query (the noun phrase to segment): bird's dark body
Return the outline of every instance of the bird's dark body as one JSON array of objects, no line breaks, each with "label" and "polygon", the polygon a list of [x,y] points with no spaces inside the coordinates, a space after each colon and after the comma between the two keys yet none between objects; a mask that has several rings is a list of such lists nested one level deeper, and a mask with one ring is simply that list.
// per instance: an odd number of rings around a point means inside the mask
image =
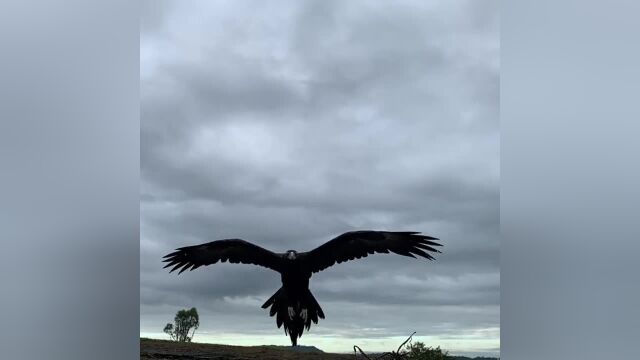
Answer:
[{"label": "bird's dark body", "polygon": [[308,289],[310,279],[312,274],[304,269],[300,259],[295,259],[293,260],[289,260],[284,263],[284,268],[281,272],[281,280],[284,288],[285,288],[292,292],[292,294],[297,294],[297,292],[302,292],[301,288]]},{"label": "bird's dark body", "polygon": [[[269,315],[276,317],[276,324],[279,328],[284,325],[285,334],[288,334],[291,340],[291,344],[295,346],[305,329],[309,330],[312,322],[317,324],[319,319],[324,319],[324,314],[319,304],[309,289],[309,281],[311,278],[311,272],[305,269],[304,265],[300,258],[294,259],[286,259],[279,270],[282,283],[282,287],[271,296],[262,306],[263,309],[270,308]],[[293,316],[290,316],[289,309],[293,309]],[[302,311],[306,311],[306,316],[302,317]]]},{"label": "bird's dark body", "polygon": [[174,266],[171,271],[180,269],[180,273],[187,270],[193,270],[201,266],[224,262],[252,264],[263,266],[279,272],[281,276],[282,287],[277,291],[263,304],[262,308],[269,309],[270,316],[275,316],[278,328],[284,326],[284,330],[289,336],[294,347],[305,330],[309,330],[311,323],[317,324],[319,319],[324,319],[324,312],[309,289],[309,282],[313,273],[321,271],[337,263],[360,258],[371,254],[392,252],[400,255],[412,257],[418,256],[433,260],[430,252],[441,252],[434,248],[442,245],[434,241],[438,239],[415,232],[353,231],[343,234],[309,252],[300,253],[290,250],[285,253],[277,254],[241,239],[230,239],[218,240],[204,244],[180,248],[176,251],[165,256],[166,267]]},{"label": "bird's dark body", "polygon": [[[294,259],[286,259],[280,271],[282,284],[282,287],[263,304],[262,308],[270,308],[270,316],[276,316],[276,323],[279,329],[283,324],[285,333],[289,335],[293,346],[297,345],[297,339],[301,337],[305,328],[309,330],[311,322],[317,323],[319,318],[324,318],[323,312],[309,288],[309,283],[312,273],[304,268],[303,264],[299,258]],[[289,308],[292,308],[295,315],[289,318]],[[304,309],[307,313],[306,319],[300,315]]]}]

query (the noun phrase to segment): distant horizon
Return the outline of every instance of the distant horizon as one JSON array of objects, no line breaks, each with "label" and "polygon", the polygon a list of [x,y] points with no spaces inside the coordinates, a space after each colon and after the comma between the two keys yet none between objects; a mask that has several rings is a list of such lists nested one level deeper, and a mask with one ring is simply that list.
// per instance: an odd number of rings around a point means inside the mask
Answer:
[{"label": "distant horizon", "polygon": [[[314,347],[326,353],[347,354],[353,354],[353,346],[356,345],[360,347],[367,353],[380,353],[390,351],[394,351],[408,338],[410,334],[405,337],[394,337],[384,338],[383,342],[378,339],[361,339],[355,338],[347,340],[336,337],[325,336],[319,337],[312,334],[307,334],[301,338],[300,346]],[[193,343],[236,346],[270,346],[289,347],[292,345],[286,341],[282,341],[278,335],[261,335],[227,334],[204,336],[199,336],[197,330]],[[448,351],[450,355],[472,357],[500,357],[499,342],[497,345],[497,351],[494,341],[488,341],[483,348],[460,350],[452,349],[442,345],[447,342],[446,340],[439,344],[435,340],[430,337],[421,337],[416,335],[412,338],[413,342],[423,342],[426,346],[435,347],[439,346],[444,351]],[[171,340],[167,335],[161,332],[140,332],[140,339],[167,340]],[[250,340],[246,341],[240,341],[236,340],[235,336],[254,337],[258,339],[264,339],[264,343]],[[315,340],[319,341],[321,344],[310,343]],[[333,344],[340,344],[334,348]],[[272,344],[267,342],[272,340]],[[344,348],[348,350],[338,350]]]}]

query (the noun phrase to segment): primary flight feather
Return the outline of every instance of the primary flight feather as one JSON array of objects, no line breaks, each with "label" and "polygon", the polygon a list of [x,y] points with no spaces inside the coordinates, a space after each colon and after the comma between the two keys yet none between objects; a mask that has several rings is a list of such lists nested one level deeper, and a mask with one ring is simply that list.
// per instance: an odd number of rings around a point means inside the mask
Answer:
[{"label": "primary flight feather", "polygon": [[415,232],[366,231],[353,231],[342,234],[311,251],[299,253],[293,250],[282,253],[275,253],[256,245],[241,239],[222,239],[199,245],[182,247],[164,257],[165,268],[171,267],[170,273],[179,269],[179,273],[220,262],[251,264],[271,269],[281,274],[282,287],[264,303],[263,308],[270,307],[270,316],[276,316],[276,323],[279,329],[283,324],[285,333],[289,334],[292,344],[296,345],[305,328],[309,329],[311,322],[317,324],[319,318],[324,318],[324,313],[309,289],[309,280],[313,274],[339,263],[361,258],[376,253],[393,253],[410,257],[422,257],[434,261],[433,253],[440,253],[438,239]]}]

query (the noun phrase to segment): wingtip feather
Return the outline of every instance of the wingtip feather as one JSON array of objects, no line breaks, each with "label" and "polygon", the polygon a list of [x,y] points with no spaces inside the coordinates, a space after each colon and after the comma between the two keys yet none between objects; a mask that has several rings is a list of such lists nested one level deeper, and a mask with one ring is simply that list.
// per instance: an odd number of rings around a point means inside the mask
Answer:
[{"label": "wingtip feather", "polygon": [[182,273],[191,267],[192,267],[192,264],[186,263],[186,265],[185,263],[181,269],[178,274],[181,274]]}]

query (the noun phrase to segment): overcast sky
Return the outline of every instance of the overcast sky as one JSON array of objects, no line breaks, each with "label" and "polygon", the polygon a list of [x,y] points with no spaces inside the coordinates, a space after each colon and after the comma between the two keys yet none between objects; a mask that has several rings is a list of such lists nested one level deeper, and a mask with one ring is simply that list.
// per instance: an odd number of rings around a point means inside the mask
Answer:
[{"label": "overcast sky", "polygon": [[335,266],[313,276],[310,287],[328,317],[302,336],[301,345],[314,345],[326,351],[347,352],[356,344],[369,351],[392,350],[415,330],[418,340],[461,354],[497,354],[499,350],[499,23],[497,1],[158,1],[144,2],[141,27],[141,216],[141,336],[165,338],[161,330],[180,308],[197,307],[202,320],[195,341],[237,344],[290,344],[290,340],[260,306],[280,285],[279,274],[251,265],[218,264],[179,275],[162,270],[161,257],[177,247],[231,237],[245,239],[274,251],[308,251],[339,234],[356,229],[419,231],[442,239],[445,248],[434,263],[392,255],[378,255]]}]

